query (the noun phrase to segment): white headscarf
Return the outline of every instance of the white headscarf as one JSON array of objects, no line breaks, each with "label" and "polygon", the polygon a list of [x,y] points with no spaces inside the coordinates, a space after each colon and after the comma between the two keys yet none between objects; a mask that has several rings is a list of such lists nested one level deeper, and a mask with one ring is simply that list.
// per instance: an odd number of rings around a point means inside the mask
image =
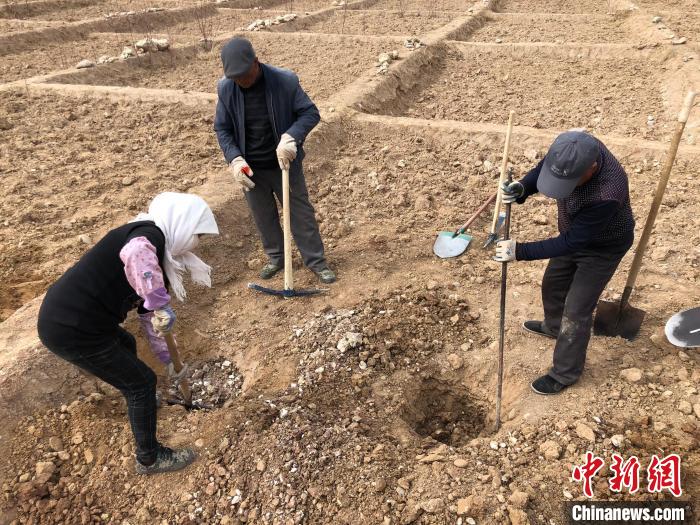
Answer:
[{"label": "white headscarf", "polygon": [[163,266],[173,292],[180,301],[184,301],[186,293],[183,283],[183,274],[188,270],[193,282],[211,287],[211,268],[191,252],[198,244],[198,234],[220,234],[213,213],[205,201],[197,195],[171,192],[165,192],[156,196],[151,202],[147,213],[140,213],[134,221],[153,221],[163,233],[165,237],[165,251]]}]

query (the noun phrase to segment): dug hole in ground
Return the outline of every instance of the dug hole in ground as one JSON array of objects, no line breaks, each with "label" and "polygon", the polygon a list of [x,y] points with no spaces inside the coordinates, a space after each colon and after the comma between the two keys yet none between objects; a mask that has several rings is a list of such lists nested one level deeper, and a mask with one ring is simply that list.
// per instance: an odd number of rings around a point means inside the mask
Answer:
[{"label": "dug hole in ground", "polygon": [[[175,40],[171,51],[75,70],[81,44],[95,38],[114,56],[140,33],[76,25],[115,9],[81,15],[78,7],[56,44],[59,58],[49,61],[26,42],[52,28],[51,6],[11,18],[3,37],[14,43],[0,90],[0,320],[0,477],[2,489],[0,523],[209,523],[564,524],[564,501],[586,499],[570,474],[589,450],[609,462],[612,453],[639,457],[644,471],[652,455],[681,454],[683,496],[647,493],[643,471],[637,495],[610,493],[607,466],[594,480],[597,499],[697,501],[700,467],[700,367],[696,353],[672,348],[662,336],[667,317],[700,301],[697,148],[698,109],[691,117],[631,303],[648,313],[636,341],[592,337],[582,381],[557,396],[544,398],[532,393],[528,384],[551,366],[552,342],[522,332],[521,321],[541,318],[540,284],[545,262],[509,265],[503,427],[494,434],[500,265],[481,247],[490,223],[488,212],[472,226],[473,245],[459,259],[439,260],[430,252],[437,230],[456,228],[496,189],[508,109],[517,110],[510,160],[517,180],[543,156],[556,133],[577,124],[586,126],[606,143],[627,169],[639,237],[684,91],[697,82],[697,48],[686,21],[700,19],[697,5],[659,2],[622,3],[608,14],[608,2],[518,1],[424,6],[421,2],[363,1],[347,8],[310,2],[308,12],[289,3],[264,2],[264,11],[233,2],[212,6],[213,51],[201,50],[196,21],[181,18],[189,3],[178,2],[139,16],[154,27],[148,32]],[[212,204],[222,236],[204,240],[198,252],[214,268],[212,289],[189,288],[188,301],[178,308],[177,338],[190,368],[194,398],[214,407],[206,412],[165,405],[159,412],[159,438],[169,446],[195,446],[200,459],[183,472],[144,478],[133,473],[133,445],[122,395],[49,354],[35,336],[36,315],[44,290],[103,234],[145,209],[153,195],[168,190],[196,192]],[[249,35],[266,62],[295,69],[323,112],[323,121],[307,140],[306,177],[330,261],[340,278],[325,295],[284,301],[248,291],[265,259],[245,202],[226,171],[212,130],[219,47],[228,36],[267,13],[299,13],[294,22]],[[556,234],[556,205],[540,196],[513,208],[512,237],[531,241]],[[619,34],[593,43],[580,31],[561,32],[557,27],[576,27],[587,14]],[[631,259],[629,253],[602,298],[619,298]],[[295,253],[296,287],[318,286]],[[378,71],[378,53],[400,50],[385,74]],[[139,337],[139,355],[159,373],[163,373]],[[403,44],[415,37],[427,45],[413,51]],[[541,39],[522,29],[532,22],[541,28]],[[423,34],[401,34],[417,30],[419,17],[427,18]],[[580,93],[576,87],[593,74],[596,80]],[[685,13],[683,25],[671,26],[675,14]],[[130,317],[125,327],[137,335],[138,324]],[[542,77],[535,91],[530,80],[536,72]],[[670,43],[687,35],[686,45]]]}]

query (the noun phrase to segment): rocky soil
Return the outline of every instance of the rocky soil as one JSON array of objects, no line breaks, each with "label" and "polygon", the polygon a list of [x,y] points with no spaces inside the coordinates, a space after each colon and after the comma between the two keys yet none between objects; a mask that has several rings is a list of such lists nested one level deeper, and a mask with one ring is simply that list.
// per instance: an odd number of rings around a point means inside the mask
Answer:
[{"label": "rocky soil", "polygon": [[[540,285],[544,262],[510,264],[508,279],[502,429],[494,432],[501,268],[481,246],[488,230],[488,212],[471,226],[472,244],[461,258],[439,261],[430,251],[436,232],[455,229],[496,189],[503,135],[482,130],[478,123],[504,124],[508,108],[517,109],[516,123],[541,129],[515,133],[509,163],[519,179],[544,156],[550,135],[572,125],[611,135],[609,147],[627,169],[638,236],[664,159],[664,142],[672,130],[677,98],[693,48],[668,45],[591,57],[562,54],[556,45],[520,51],[505,47],[511,42],[539,41],[505,16],[497,16],[467,40],[478,43],[431,44],[435,62],[423,65],[418,83],[404,90],[399,77],[412,67],[401,39],[368,39],[362,35],[389,35],[433,27],[482,6],[450,1],[383,0],[348,15],[350,36],[250,33],[261,60],[294,69],[316,101],[354,97],[358,78],[372,86],[396,86],[396,95],[379,113],[430,119],[426,122],[328,110],[306,143],[305,174],[329,258],[340,279],[321,295],[288,301],[255,294],[245,286],[254,281],[265,258],[241,191],[231,183],[212,130],[214,103],[198,96],[143,103],[140,91],[108,97],[89,92],[93,84],[175,89],[212,93],[220,71],[218,53],[154,54],[149,67],[106,64],[60,78],[87,91],[81,96],[23,86],[0,89],[0,383],[0,524],[205,524],[564,525],[564,502],[585,498],[570,474],[590,450],[610,462],[613,453],[638,457],[644,470],[653,454],[681,454],[683,500],[697,507],[700,490],[700,356],[666,344],[661,328],[670,314],[700,302],[700,238],[694,214],[700,189],[697,173],[696,124],[690,122],[631,302],[648,313],[636,341],[592,337],[582,381],[555,397],[541,398],[528,385],[551,365],[552,342],[522,331],[522,321],[541,317]],[[197,253],[213,267],[213,288],[188,287],[188,301],[177,305],[177,343],[189,366],[194,399],[210,409],[189,411],[172,401],[179,396],[147,349],[133,317],[124,326],[138,337],[139,356],[159,374],[158,438],[167,445],[194,447],[199,459],[186,471],[144,479],[134,473],[134,449],[121,394],[52,356],[39,343],[34,330],[41,292],[103,234],[143,210],[153,195],[166,190],[197,192],[212,204],[222,235],[204,239]],[[628,44],[632,17],[648,29],[656,15],[674,31],[682,9],[695,9],[689,0],[662,3],[640,0],[640,9],[624,18],[608,17],[604,1],[514,0],[491,4],[492,9],[533,13],[587,13]],[[102,53],[93,35],[47,48],[41,53],[3,55],[4,77],[14,80],[63,68]],[[536,240],[556,234],[556,205],[539,195],[512,209],[512,235],[518,240]],[[529,17],[546,42],[590,42],[570,21],[547,14]],[[330,1],[261,2],[262,11],[244,0],[216,4],[241,9],[253,19],[329,6]],[[633,496],[608,491],[608,466],[595,478],[594,493],[599,499],[670,499],[642,490]],[[629,253],[603,296],[618,300],[631,261]],[[295,283],[300,289],[320,286],[294,253]],[[291,26],[332,33],[341,11],[314,26],[300,16]],[[382,76],[375,75],[378,54],[398,48],[403,54]],[[170,27],[194,37],[195,20]],[[220,31],[240,12],[219,13]],[[115,51],[124,43],[119,35],[112,35]],[[456,127],[439,119],[463,121]],[[269,284],[282,287],[281,275]]]}]

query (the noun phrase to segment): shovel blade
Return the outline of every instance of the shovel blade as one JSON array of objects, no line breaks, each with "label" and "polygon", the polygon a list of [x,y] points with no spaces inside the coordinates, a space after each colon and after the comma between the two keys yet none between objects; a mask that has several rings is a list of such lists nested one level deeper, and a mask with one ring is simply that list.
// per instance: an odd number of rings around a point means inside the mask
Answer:
[{"label": "shovel blade", "polygon": [[281,290],[264,287],[254,283],[248,283],[248,288],[265,294],[286,298],[300,297],[314,295],[324,293],[328,291],[327,289],[306,289],[308,290],[284,289]]},{"label": "shovel blade", "polygon": [[433,252],[440,258],[450,258],[459,256],[466,251],[472,239],[472,237],[466,234],[461,234],[454,237],[454,232],[448,231],[441,231],[436,238],[433,248]]},{"label": "shovel blade", "polygon": [[645,316],[645,311],[631,306],[628,304],[622,309],[619,302],[601,301],[598,304],[594,324],[594,331],[595,335],[611,337],[615,337],[619,336],[630,341],[634,340],[638,334]]}]

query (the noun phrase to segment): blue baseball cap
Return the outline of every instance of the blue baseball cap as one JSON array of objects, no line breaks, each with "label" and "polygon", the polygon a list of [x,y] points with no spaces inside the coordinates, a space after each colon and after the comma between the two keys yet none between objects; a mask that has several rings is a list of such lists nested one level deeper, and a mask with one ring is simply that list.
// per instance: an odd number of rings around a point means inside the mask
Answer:
[{"label": "blue baseball cap", "polygon": [[598,159],[600,152],[599,142],[590,134],[578,131],[569,131],[559,135],[552,144],[544,160],[537,182],[538,191],[551,198],[560,199],[568,197],[575,189],[580,180]]},{"label": "blue baseball cap", "polygon": [[230,40],[222,47],[221,56],[225,77],[231,79],[244,75],[249,71],[255,60],[256,54],[250,41],[244,38],[237,37]]}]

